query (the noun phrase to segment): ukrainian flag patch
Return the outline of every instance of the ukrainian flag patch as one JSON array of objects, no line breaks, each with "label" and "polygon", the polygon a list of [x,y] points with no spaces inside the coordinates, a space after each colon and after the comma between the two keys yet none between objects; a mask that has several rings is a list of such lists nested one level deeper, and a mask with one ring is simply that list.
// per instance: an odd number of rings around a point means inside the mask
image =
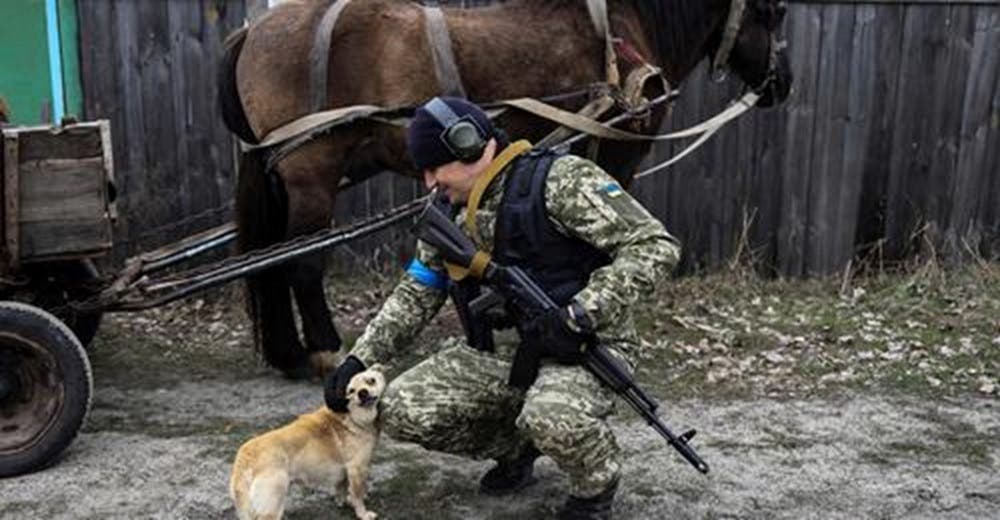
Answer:
[{"label": "ukrainian flag patch", "polygon": [[621,187],[616,183],[608,183],[599,189],[599,192],[610,198],[614,198],[622,195],[623,191]]}]

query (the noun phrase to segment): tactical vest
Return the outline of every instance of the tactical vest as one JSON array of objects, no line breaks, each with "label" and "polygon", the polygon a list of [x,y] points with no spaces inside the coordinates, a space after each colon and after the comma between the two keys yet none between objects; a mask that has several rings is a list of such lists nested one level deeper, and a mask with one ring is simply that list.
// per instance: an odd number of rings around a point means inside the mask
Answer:
[{"label": "tactical vest", "polygon": [[[562,234],[548,218],[545,203],[545,185],[551,165],[560,155],[548,150],[532,150],[515,161],[508,175],[507,183],[498,208],[495,224],[493,259],[499,264],[523,268],[559,306],[567,305],[576,294],[586,286],[593,271],[610,263],[611,259],[607,254],[582,240]],[[468,304],[480,294],[481,288],[477,280],[467,279],[451,285],[451,294],[470,345],[479,350],[493,351],[492,330],[515,326],[526,317],[512,316],[509,312],[473,316]]]}]

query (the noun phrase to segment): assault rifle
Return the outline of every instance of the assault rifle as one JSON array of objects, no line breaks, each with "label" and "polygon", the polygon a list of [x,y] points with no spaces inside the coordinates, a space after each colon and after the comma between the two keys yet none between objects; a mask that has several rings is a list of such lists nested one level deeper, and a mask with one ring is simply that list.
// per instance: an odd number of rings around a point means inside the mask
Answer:
[{"label": "assault rifle", "polygon": [[[536,316],[559,307],[545,291],[522,269],[516,266],[499,265],[477,250],[472,241],[464,234],[450,217],[448,207],[432,192],[427,206],[417,221],[414,231],[417,237],[436,248],[449,264],[469,270],[482,280],[488,290],[470,304],[473,315],[499,304],[508,303],[523,316]],[[697,432],[692,429],[677,437],[655,414],[659,404],[638,386],[625,366],[593,338],[584,354],[583,365],[603,383],[623,398],[632,408],[693,466],[702,473],[708,473],[709,467],[688,443]],[[519,354],[527,347],[518,347]]]}]

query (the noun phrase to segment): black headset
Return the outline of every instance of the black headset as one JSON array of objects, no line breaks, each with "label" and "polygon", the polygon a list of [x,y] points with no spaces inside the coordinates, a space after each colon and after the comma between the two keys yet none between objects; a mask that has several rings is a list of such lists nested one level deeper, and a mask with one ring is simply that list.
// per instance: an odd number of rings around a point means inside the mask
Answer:
[{"label": "black headset", "polygon": [[460,117],[439,97],[435,97],[423,106],[437,122],[444,128],[439,138],[456,158],[465,163],[473,163],[480,159],[487,143],[486,133],[470,115]]}]

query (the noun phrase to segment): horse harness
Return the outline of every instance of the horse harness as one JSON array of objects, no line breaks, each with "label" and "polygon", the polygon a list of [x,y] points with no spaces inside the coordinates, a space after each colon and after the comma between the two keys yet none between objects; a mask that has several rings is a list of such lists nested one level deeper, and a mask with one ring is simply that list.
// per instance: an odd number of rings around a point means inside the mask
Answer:
[{"label": "horse harness", "polygon": [[[649,102],[643,95],[647,82],[656,79],[661,81],[662,92],[671,92],[670,86],[659,68],[652,65],[627,42],[612,35],[608,16],[606,0],[585,0],[596,34],[605,42],[605,84],[577,114],[593,120],[599,118],[617,105],[628,112]],[[442,95],[466,97],[466,93],[455,59],[450,33],[442,10],[436,0],[423,6],[425,29],[440,90]],[[311,106],[313,113],[325,110],[328,99],[329,58],[333,35],[339,18],[351,0],[334,0],[326,10],[317,28],[310,53]],[[552,145],[571,135],[573,127],[562,125],[538,143],[540,147]],[[559,122],[559,113],[535,104],[529,111],[541,117]],[[618,62],[619,55],[632,65],[622,86]],[[742,4],[746,0],[732,0]]]},{"label": "horse harness", "polygon": [[[442,11],[436,0],[422,6],[425,22],[425,32],[429,43],[436,76],[443,96],[467,97],[456,63],[450,33]],[[313,112],[320,112],[326,108],[328,95],[329,58],[333,34],[340,16],[351,0],[334,0],[327,9],[317,28],[310,53],[310,69],[311,107]]]},{"label": "horse harness", "polygon": [[[566,111],[534,98],[505,99],[490,105],[498,107],[486,111],[493,118],[511,107],[556,123],[560,126],[536,144],[540,147],[558,146],[576,133],[573,141],[588,135],[595,137],[587,155],[594,156],[599,138],[626,141],[660,141],[700,136],[697,141],[668,162],[655,167],[659,169],[672,164],[698,147],[720,128],[752,107],[760,96],[751,91],[717,116],[686,130],[658,135],[639,134],[612,127],[598,119],[617,106],[622,112],[611,121],[645,118],[653,106],[673,99],[676,95],[660,68],[651,64],[628,42],[611,34],[605,0],[585,0],[596,34],[605,42],[605,82],[581,92],[592,99],[576,112]],[[407,126],[406,109],[359,105],[328,109],[328,67],[333,34],[340,16],[352,0],[333,0],[317,27],[310,54],[311,104],[314,112],[271,131],[256,145],[244,145],[244,150],[269,150],[267,164],[269,170],[296,149],[340,126],[362,120],[371,120],[396,126]],[[465,97],[465,90],[456,64],[449,31],[441,9],[435,1],[424,7],[425,28],[440,89],[443,94]],[[730,10],[720,45],[713,59],[713,66],[719,66],[727,61],[741,27],[746,7],[746,0],[731,0]],[[662,88],[663,94],[653,99],[644,96],[648,82],[655,80],[662,82],[655,90]],[[619,59],[632,65],[622,85]],[[771,54],[773,59],[781,42],[773,42]],[[767,79],[762,87],[771,80],[774,63]]]}]

